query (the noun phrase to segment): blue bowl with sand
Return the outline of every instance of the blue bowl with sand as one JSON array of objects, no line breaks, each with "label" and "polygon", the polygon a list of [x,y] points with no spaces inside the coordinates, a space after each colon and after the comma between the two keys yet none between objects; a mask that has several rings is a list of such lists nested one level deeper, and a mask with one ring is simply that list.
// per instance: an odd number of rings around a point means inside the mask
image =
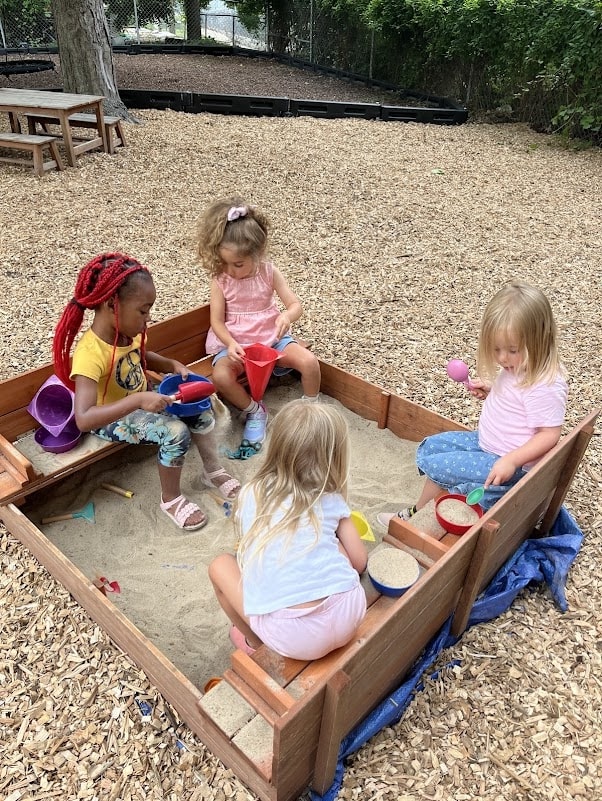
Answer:
[{"label": "blue bowl with sand", "polygon": [[418,561],[410,554],[395,547],[383,547],[373,551],[368,558],[367,571],[374,587],[383,595],[394,597],[402,596],[418,579],[420,574],[420,567]]}]

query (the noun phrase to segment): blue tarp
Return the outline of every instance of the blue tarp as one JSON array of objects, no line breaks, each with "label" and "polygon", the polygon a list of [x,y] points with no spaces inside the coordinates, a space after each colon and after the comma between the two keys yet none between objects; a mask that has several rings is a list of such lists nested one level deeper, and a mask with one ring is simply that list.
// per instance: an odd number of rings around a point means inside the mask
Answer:
[{"label": "blue tarp", "polygon": [[[581,546],[583,534],[567,510],[563,507],[547,538],[527,539],[501,569],[474,604],[466,628],[496,618],[510,606],[519,592],[533,582],[545,583],[549,586],[553,599],[561,611],[566,611],[568,607],[565,595],[565,585],[569,569]],[[334,801],[342,783],[345,759],[383,728],[399,722],[412,698],[414,691],[422,689],[420,681],[424,673],[434,662],[442,650],[453,645],[459,639],[450,634],[451,617],[426,647],[421,657],[414,665],[406,680],[341,742],[335,778],[329,790],[322,796],[312,791],[310,795],[313,801]]]}]

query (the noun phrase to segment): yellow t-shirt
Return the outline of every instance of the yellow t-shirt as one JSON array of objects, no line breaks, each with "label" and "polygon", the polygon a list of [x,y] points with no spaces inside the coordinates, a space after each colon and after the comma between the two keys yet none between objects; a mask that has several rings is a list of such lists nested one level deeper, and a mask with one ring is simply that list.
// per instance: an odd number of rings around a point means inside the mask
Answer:
[{"label": "yellow t-shirt", "polygon": [[110,377],[109,372],[114,347],[101,340],[90,328],[82,336],[75,349],[72,360],[71,379],[78,375],[86,377],[98,383],[97,405],[114,402],[136,392],[146,391],[147,387],[147,380],[142,368],[141,357],[141,335],[137,336],[130,345],[115,348],[113,369]]}]

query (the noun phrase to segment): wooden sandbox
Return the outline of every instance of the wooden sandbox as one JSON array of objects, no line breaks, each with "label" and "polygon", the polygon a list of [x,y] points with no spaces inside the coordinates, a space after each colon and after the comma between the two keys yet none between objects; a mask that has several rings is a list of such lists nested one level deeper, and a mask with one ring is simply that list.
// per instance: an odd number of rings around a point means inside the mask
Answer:
[{"label": "wooden sandbox", "polygon": [[[27,498],[126,446],[110,444],[77,449],[77,455],[62,459],[45,473],[37,468],[12,444],[36,425],[25,408],[54,369],[49,365],[0,384],[0,519],[148,676],[195,734],[264,801],[293,801],[308,785],[322,793],[332,784],[340,742],[385,696],[399,685],[427,643],[451,615],[454,635],[462,634],[476,596],[524,539],[550,531],[592,434],[598,410],[587,416],[526,476],[462,537],[447,535],[439,540],[402,521],[393,520],[384,541],[412,553],[424,569],[417,583],[399,599],[368,591],[369,610],[352,643],[313,663],[284,659],[262,646],[251,657],[235,650],[221,681],[204,694],[185,677],[145,635],[27,518]],[[418,442],[426,435],[462,426],[322,361],[322,391],[356,414],[406,440]],[[207,305],[150,327],[148,348],[189,364],[196,372],[209,375],[212,367],[203,349],[210,319]]]}]

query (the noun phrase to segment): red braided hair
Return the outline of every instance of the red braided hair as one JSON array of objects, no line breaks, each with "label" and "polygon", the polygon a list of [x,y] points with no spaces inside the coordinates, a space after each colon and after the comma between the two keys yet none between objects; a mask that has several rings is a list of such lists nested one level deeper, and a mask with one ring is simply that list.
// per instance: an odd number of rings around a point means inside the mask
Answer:
[{"label": "red braided hair", "polygon": [[[74,340],[81,327],[86,309],[94,310],[104,302],[113,299],[115,312],[115,334],[109,376],[112,374],[119,334],[119,292],[126,284],[131,275],[142,271],[150,275],[149,271],[135,259],[122,253],[104,253],[95,257],[82,268],[78,276],[73,297],[64,310],[55,330],[53,342],[53,357],[55,372],[64,384],[74,390],[75,385],[70,376],[70,355]],[[146,335],[144,331],[141,342],[142,369],[146,372],[145,345]]]}]

